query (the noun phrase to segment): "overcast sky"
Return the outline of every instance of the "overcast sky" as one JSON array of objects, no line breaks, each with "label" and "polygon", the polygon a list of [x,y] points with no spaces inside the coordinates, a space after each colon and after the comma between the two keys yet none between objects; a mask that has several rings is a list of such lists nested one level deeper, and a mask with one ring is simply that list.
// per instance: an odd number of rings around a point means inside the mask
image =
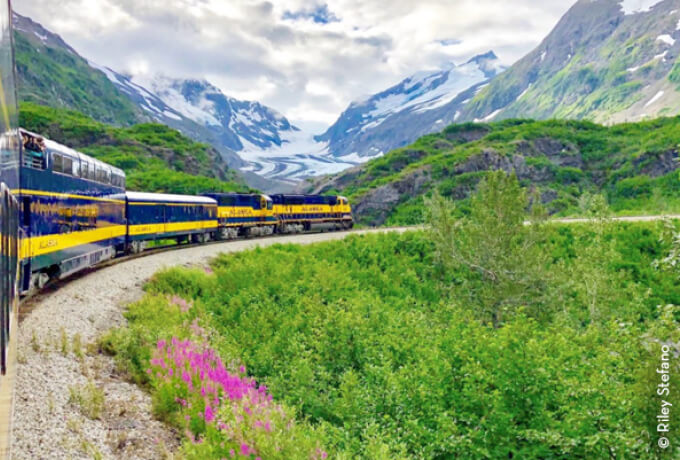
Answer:
[{"label": "overcast sky", "polygon": [[461,63],[477,54],[493,50],[505,64],[511,64],[540,43],[575,0],[145,0],[14,0],[14,9],[59,34],[84,57],[121,72],[148,75],[159,72],[174,77],[207,79],[234,98],[260,101],[280,111],[297,124],[308,128],[331,124],[351,101],[385,89],[415,72],[439,67],[447,62]]}]

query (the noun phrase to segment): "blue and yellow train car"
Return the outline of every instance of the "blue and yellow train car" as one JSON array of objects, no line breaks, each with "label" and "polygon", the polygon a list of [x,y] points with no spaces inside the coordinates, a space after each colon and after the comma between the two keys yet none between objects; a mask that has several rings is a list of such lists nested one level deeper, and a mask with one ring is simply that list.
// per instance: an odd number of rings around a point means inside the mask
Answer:
[{"label": "blue and yellow train car", "polygon": [[273,201],[269,196],[257,194],[213,193],[203,195],[216,200],[218,207],[218,218],[219,226],[218,239],[233,239],[239,236],[263,236],[273,234],[278,222],[273,211]]},{"label": "blue and yellow train car", "polygon": [[218,231],[217,212],[217,203],[213,198],[190,196],[152,193],[126,192],[126,213],[128,221],[128,234],[127,247],[130,252],[135,253],[141,252],[150,241],[174,239],[179,243],[187,241],[199,242],[203,243],[215,237]]},{"label": "blue and yellow train car", "polygon": [[316,195],[289,195],[279,194],[271,196],[274,204],[273,210],[279,222],[278,229],[280,233],[294,233],[311,230],[315,228],[334,229],[352,229],[353,223],[349,201],[345,197]]},{"label": "blue and yellow train car", "polygon": [[40,288],[51,278],[61,278],[115,256],[117,251],[123,249],[126,239],[125,202],[125,174],[121,170],[33,133],[22,130],[21,168],[19,198],[21,213],[20,219],[23,238],[21,249],[22,271],[22,290],[27,291],[34,286]]}]

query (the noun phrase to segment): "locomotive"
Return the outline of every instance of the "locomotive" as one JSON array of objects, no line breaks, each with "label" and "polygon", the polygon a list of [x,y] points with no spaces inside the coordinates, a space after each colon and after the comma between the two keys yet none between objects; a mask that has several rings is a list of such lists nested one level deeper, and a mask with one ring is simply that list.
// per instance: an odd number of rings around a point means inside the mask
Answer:
[{"label": "locomotive", "polygon": [[61,278],[124,254],[136,254],[143,251],[154,241],[205,243],[211,240],[226,240],[241,237],[253,237],[318,230],[338,230],[351,228],[353,224],[350,205],[346,197],[311,195],[274,195],[223,193],[207,193],[201,196],[193,196],[126,191],[125,173],[119,169],[21,128],[20,186],[17,190],[21,239],[20,261],[22,293],[43,288],[48,281]]}]

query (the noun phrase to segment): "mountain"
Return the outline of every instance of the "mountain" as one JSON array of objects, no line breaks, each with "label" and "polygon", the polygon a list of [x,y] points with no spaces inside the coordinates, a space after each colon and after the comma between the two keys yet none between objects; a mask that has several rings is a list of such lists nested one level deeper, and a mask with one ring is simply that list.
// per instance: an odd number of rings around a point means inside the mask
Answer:
[{"label": "mountain", "polygon": [[419,72],[387,90],[360,101],[354,102],[324,134],[316,137],[316,141],[328,143],[328,150],[335,157],[353,159],[358,162],[379,156],[395,148],[410,144],[422,135],[438,131],[457,120],[466,104],[493,78],[503,70],[496,56],[492,51],[478,56],[459,66],[451,65],[449,69],[423,72]]},{"label": "mountain", "polygon": [[465,214],[468,196],[488,171],[499,170],[516,173],[522,184],[534,191],[550,213],[561,215],[577,214],[581,196],[587,192],[605,194],[614,211],[622,214],[667,213],[680,212],[680,183],[678,179],[680,134],[680,117],[609,126],[584,121],[554,120],[545,121],[509,120],[491,123],[466,123],[450,126],[440,133],[424,136],[413,144],[332,177],[322,178],[308,184],[304,193],[343,193],[353,202],[353,212],[359,222],[370,225],[392,225],[415,224],[422,222],[425,205],[422,198],[436,191],[459,202],[459,211]]},{"label": "mountain", "polygon": [[77,110],[99,121],[119,125],[130,125],[145,119],[142,112],[100,72],[92,68],[87,61],[57,35],[52,33],[30,19],[15,13],[13,19],[15,30],[16,64],[18,80],[18,95],[20,99],[54,107]]},{"label": "mountain", "polygon": [[469,121],[491,117],[498,119],[518,117],[542,119],[555,118],[587,119],[609,124],[680,113],[680,3],[676,0],[579,0],[564,16],[553,30],[537,48],[496,78],[467,104],[462,111],[460,119]]}]

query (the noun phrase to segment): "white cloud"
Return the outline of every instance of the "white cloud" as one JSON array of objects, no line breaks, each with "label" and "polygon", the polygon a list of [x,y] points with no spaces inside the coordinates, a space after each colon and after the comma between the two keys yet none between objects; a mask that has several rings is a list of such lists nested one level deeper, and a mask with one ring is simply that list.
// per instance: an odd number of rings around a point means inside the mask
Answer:
[{"label": "white cloud", "polygon": [[352,100],[384,89],[416,71],[434,68],[451,61],[460,63],[477,54],[492,50],[508,65],[537,45],[575,0],[552,0],[548,2],[492,0],[335,0],[166,0],[23,0],[14,4],[19,13],[27,15],[57,33],[87,58],[120,71],[135,74],[151,74],[159,72],[178,77],[207,78],[230,96],[260,101],[277,109],[296,122],[304,124],[330,124]]}]

